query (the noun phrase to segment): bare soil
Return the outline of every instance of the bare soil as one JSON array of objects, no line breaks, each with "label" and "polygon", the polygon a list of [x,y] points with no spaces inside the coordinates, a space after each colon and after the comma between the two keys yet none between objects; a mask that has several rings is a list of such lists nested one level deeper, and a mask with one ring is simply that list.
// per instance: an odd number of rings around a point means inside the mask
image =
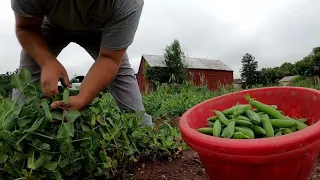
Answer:
[{"label": "bare soil", "polygon": [[180,157],[171,161],[167,161],[151,162],[144,163],[138,166],[131,179],[138,180],[191,180],[189,179],[196,180],[208,180],[206,173],[197,154],[193,150],[188,149],[182,153]]}]

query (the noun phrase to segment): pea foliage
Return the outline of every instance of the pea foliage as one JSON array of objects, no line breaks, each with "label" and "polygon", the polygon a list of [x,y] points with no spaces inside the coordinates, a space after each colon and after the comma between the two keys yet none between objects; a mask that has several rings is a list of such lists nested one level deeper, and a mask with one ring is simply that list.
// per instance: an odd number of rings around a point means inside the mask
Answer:
[{"label": "pea foliage", "polygon": [[[52,99],[44,98],[42,92],[40,84],[31,81],[31,73],[24,69],[19,73],[12,75],[11,80],[11,85],[22,92],[17,100],[13,100],[9,97],[1,99],[0,110],[0,179],[6,179],[10,180],[17,179],[31,180],[52,179],[58,180],[67,179],[95,179],[99,177],[106,179],[119,176],[132,164],[145,157],[150,157],[171,156],[182,150],[187,146],[182,142],[178,129],[165,122],[153,127],[149,126],[141,126],[142,120],[141,112],[129,113],[122,112],[117,106],[113,106],[112,99],[104,97],[95,99],[88,107],[81,111],[71,110],[65,108],[61,108],[54,110],[50,108],[50,103],[55,100],[63,100],[65,104],[69,104],[69,99],[70,93],[69,89],[63,89],[61,93]],[[22,94],[26,97],[25,101],[21,102]]]}]

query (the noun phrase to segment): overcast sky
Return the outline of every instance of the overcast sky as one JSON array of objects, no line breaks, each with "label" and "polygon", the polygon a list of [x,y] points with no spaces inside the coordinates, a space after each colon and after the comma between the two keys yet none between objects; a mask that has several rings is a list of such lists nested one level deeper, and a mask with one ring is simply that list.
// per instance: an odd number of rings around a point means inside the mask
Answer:
[{"label": "overcast sky", "polygon": [[[239,78],[239,71],[243,54],[251,53],[259,63],[259,68],[266,67],[278,66],[285,62],[294,62],[304,57],[316,46],[320,46],[320,17],[319,12],[320,0],[197,0],[145,0],[145,4],[139,27],[136,34],[135,39],[128,52],[132,66],[137,71],[142,54],[163,54],[163,49],[175,39],[179,40],[185,52],[188,56],[217,59],[222,61],[234,70],[234,76]],[[14,17],[11,9],[10,0],[0,0],[0,21],[1,25],[0,36],[0,74],[16,69],[19,63],[19,56],[21,48],[14,33]],[[67,70],[71,78],[75,74],[86,74],[93,62],[92,58],[81,48],[75,44],[69,44],[58,57]]]}]

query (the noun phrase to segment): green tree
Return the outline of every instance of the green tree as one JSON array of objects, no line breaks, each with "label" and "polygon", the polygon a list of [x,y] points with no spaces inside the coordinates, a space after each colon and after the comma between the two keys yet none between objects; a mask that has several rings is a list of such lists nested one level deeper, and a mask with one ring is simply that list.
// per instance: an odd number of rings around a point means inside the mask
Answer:
[{"label": "green tree", "polygon": [[259,81],[259,73],[257,69],[258,69],[258,63],[252,55],[248,53],[246,53],[243,57],[241,61],[242,65],[242,67],[240,71],[242,80],[246,81],[246,82],[249,87],[258,83]]},{"label": "green tree", "polygon": [[185,70],[186,66],[185,59],[185,55],[181,48],[180,42],[178,40],[174,39],[173,43],[169,46],[166,46],[164,55],[165,61],[165,63],[168,68],[170,75],[170,79],[168,80],[174,83],[183,83],[185,76]]},{"label": "green tree", "polygon": [[183,52],[179,41],[175,39],[174,40],[171,44],[171,45],[166,46],[164,54],[164,60],[162,63],[167,67],[151,67],[148,65],[146,65],[145,72],[145,76],[153,85],[155,84],[170,83],[178,83],[180,84],[184,82],[186,75],[185,69],[186,69],[185,57],[184,52]]}]

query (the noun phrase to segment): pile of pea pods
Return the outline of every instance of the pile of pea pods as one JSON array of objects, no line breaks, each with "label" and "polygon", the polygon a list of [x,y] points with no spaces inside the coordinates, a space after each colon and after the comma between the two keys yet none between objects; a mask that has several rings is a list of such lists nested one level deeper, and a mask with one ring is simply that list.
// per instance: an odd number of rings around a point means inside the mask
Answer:
[{"label": "pile of pea pods", "polygon": [[208,119],[208,126],[206,127],[198,128],[197,131],[207,135],[224,138],[243,139],[247,139],[264,138],[271,137],[280,136],[292,133],[303,129],[308,127],[306,118],[296,119],[298,118],[292,118],[284,115],[282,111],[278,110],[277,105],[271,105],[265,104],[256,100],[252,98],[248,95],[244,97],[248,102],[248,104],[237,104],[228,109],[222,110],[224,111],[213,110],[215,115],[209,118]]}]

